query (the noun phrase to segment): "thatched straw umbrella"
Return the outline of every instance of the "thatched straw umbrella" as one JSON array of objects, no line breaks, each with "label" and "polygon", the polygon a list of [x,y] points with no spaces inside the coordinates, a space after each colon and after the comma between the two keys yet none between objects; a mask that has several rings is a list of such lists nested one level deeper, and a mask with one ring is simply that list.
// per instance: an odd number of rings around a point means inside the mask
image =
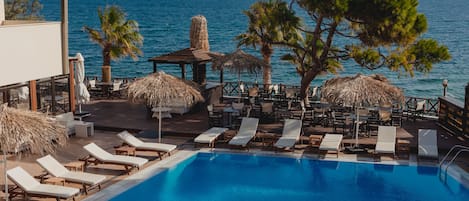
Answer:
[{"label": "thatched straw umbrella", "polygon": [[[366,76],[359,74],[352,77],[343,77],[333,78],[325,82],[321,89],[321,99],[330,103],[347,106],[361,107],[366,106],[377,106],[390,105],[394,103],[404,103],[404,95],[400,89],[390,84],[388,80],[383,75],[376,75]],[[358,145],[358,111],[357,113],[356,142]]]},{"label": "thatched straw umbrella", "polygon": [[197,15],[197,16],[192,17],[191,21],[190,34],[190,47],[192,48],[201,49],[207,51],[209,51],[208,31],[207,30],[207,21],[205,17],[201,15]]},{"label": "thatched straw umbrella", "polygon": [[65,145],[68,136],[64,127],[57,122],[46,118],[44,114],[36,112],[16,109],[15,108],[7,107],[7,103],[0,105],[0,145],[4,156],[5,192],[7,192],[6,159],[7,153],[17,147],[27,145],[31,152],[37,154],[44,154],[53,152],[57,146],[61,146]]},{"label": "thatched straw umbrella", "polygon": [[246,53],[240,49],[238,49],[234,52],[229,54],[223,55],[211,55],[214,59],[212,62],[212,70],[218,70],[223,71],[224,69],[228,69],[232,72],[238,74],[238,84],[239,86],[241,81],[240,76],[241,72],[247,72],[251,74],[255,74],[259,71],[264,67],[269,65],[262,60],[252,55]]},{"label": "thatched straw umbrella", "polygon": [[[173,106],[175,102],[184,104],[185,107],[190,107],[198,102],[204,101],[204,100],[196,83],[178,78],[160,71],[161,72],[154,73],[135,81],[130,84],[128,88],[128,99],[132,102],[142,102],[151,107],[169,107]],[[159,115],[159,127],[158,132],[159,142],[161,142],[161,109]]]}]

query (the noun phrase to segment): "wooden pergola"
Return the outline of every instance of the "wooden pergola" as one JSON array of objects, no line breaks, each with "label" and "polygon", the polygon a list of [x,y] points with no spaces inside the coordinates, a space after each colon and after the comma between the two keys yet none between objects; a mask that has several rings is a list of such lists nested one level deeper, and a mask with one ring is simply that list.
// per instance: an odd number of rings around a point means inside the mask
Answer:
[{"label": "wooden pergola", "polygon": [[181,50],[180,50],[159,56],[154,57],[149,59],[149,61],[153,62],[153,72],[157,72],[157,63],[172,64],[179,64],[181,71],[181,78],[186,80],[186,65],[188,64],[192,65],[193,69],[193,81],[199,84],[205,84],[206,80],[206,64],[212,61],[212,57],[210,55],[214,55],[218,54],[200,49],[190,48],[186,48]]}]

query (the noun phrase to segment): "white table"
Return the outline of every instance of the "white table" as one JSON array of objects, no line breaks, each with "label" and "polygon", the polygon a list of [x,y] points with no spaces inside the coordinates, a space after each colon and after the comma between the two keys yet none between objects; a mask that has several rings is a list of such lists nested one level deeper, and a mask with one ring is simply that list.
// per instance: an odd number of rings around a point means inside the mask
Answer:
[{"label": "white table", "polygon": [[172,118],[170,111],[172,110],[171,108],[163,107],[154,107],[156,108],[152,108],[153,115],[151,116],[154,118],[159,118],[159,113],[161,110],[161,118]]},{"label": "white table", "polygon": [[94,134],[94,126],[93,122],[83,122],[75,124],[75,128],[76,136],[79,137],[86,137],[93,136]]}]

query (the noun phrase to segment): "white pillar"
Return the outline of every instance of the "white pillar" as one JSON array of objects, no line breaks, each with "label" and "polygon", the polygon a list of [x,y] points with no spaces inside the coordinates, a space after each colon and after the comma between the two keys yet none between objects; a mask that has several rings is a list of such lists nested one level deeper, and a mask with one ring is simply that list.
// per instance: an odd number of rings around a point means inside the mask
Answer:
[{"label": "white pillar", "polygon": [[61,27],[62,53],[62,57],[63,73],[66,74],[70,74],[69,70],[68,51],[68,0],[62,0],[61,3]]},{"label": "white pillar", "polygon": [[0,24],[1,26],[4,20],[5,22],[5,11],[4,4],[4,0],[0,0]]}]

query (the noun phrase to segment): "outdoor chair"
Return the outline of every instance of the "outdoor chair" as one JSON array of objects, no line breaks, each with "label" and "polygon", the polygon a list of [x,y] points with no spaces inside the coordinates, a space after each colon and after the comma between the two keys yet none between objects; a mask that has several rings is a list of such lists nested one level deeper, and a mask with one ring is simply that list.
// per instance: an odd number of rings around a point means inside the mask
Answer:
[{"label": "outdoor chair", "polygon": [[335,151],[336,153],[337,159],[342,146],[342,142],[343,136],[342,134],[325,134],[320,143],[319,148],[320,151],[326,151],[326,156],[329,151]]},{"label": "outdoor chair", "polygon": [[123,131],[117,134],[117,136],[123,140],[125,144],[136,148],[136,150],[141,151],[153,151],[157,152],[160,159],[161,160],[162,160],[162,156],[167,153],[169,156],[171,152],[171,151],[175,150],[177,147],[176,145],[160,143],[148,142],[144,142],[134,136],[127,131]]},{"label": "outdoor chair", "polygon": [[255,137],[257,130],[259,119],[257,118],[252,118],[244,117],[242,120],[241,125],[236,135],[229,141],[229,145],[245,147],[248,148],[248,143]]},{"label": "outdoor chair", "polygon": [[375,155],[386,154],[392,154],[393,158],[395,157],[396,137],[396,127],[392,126],[379,126],[378,129],[378,134],[376,146],[375,151]]},{"label": "outdoor chair", "polygon": [[85,167],[87,167],[90,163],[94,163],[95,165],[100,164],[110,164],[121,165],[125,167],[126,173],[130,173],[134,168],[138,169],[149,161],[148,160],[144,158],[131,156],[117,155],[111,154],[100,147],[94,143],[89,143],[91,144],[86,145],[83,147],[90,155],[82,160],[86,161],[85,162]]},{"label": "outdoor chair", "polygon": [[221,135],[228,130],[228,128],[214,127],[213,127],[198,135],[194,140],[194,147],[198,144],[208,144],[210,148],[214,148],[216,139]]},{"label": "outdoor chair", "polygon": [[438,160],[438,154],[437,135],[437,131],[433,129],[419,129],[418,132],[418,159],[423,158],[429,158]]},{"label": "outdoor chair", "polygon": [[48,174],[52,175],[53,177],[57,177],[65,179],[65,181],[74,183],[81,184],[83,188],[82,190],[87,194],[89,189],[97,187],[100,191],[101,187],[101,183],[107,178],[105,176],[96,174],[75,171],[71,171],[66,168],[50,155],[48,155],[43,157],[36,160],[40,165],[40,166],[46,170]]},{"label": "outdoor chair", "polygon": [[423,118],[423,117],[425,110],[426,100],[421,100],[416,102],[414,107],[409,108],[410,117],[411,117],[414,122],[418,118]]},{"label": "outdoor chair", "polygon": [[301,134],[302,128],[302,122],[301,120],[289,119],[285,119],[282,135],[277,141],[274,145],[275,148],[282,149],[286,149],[288,148],[293,151],[294,150],[293,148],[296,143],[299,139]]},{"label": "outdoor chair", "polygon": [[264,120],[276,120],[274,110],[274,106],[273,102],[262,102],[261,105],[261,119]]},{"label": "outdoor chair", "polygon": [[219,127],[223,126],[223,116],[222,112],[218,111],[215,111],[214,108],[213,104],[209,104],[211,105],[207,105],[208,117],[208,118],[209,127]]},{"label": "outdoor chair", "polygon": [[7,177],[17,185],[9,190],[9,197],[11,198],[15,197],[20,194],[23,194],[24,198],[23,200],[29,200],[29,196],[36,197],[51,198],[55,198],[57,201],[61,199],[67,199],[72,198],[74,201],[76,196],[80,193],[80,189],[76,188],[61,186],[57,185],[43,184],[40,183],[36,180],[27,172],[19,166],[6,171]]},{"label": "outdoor chair", "polygon": [[350,122],[348,120],[347,122],[347,117],[342,114],[344,113],[333,111],[331,112],[332,122],[333,132],[337,132],[338,127],[339,128],[342,129],[342,133],[344,134],[347,132],[347,128],[351,127],[350,126]]}]

